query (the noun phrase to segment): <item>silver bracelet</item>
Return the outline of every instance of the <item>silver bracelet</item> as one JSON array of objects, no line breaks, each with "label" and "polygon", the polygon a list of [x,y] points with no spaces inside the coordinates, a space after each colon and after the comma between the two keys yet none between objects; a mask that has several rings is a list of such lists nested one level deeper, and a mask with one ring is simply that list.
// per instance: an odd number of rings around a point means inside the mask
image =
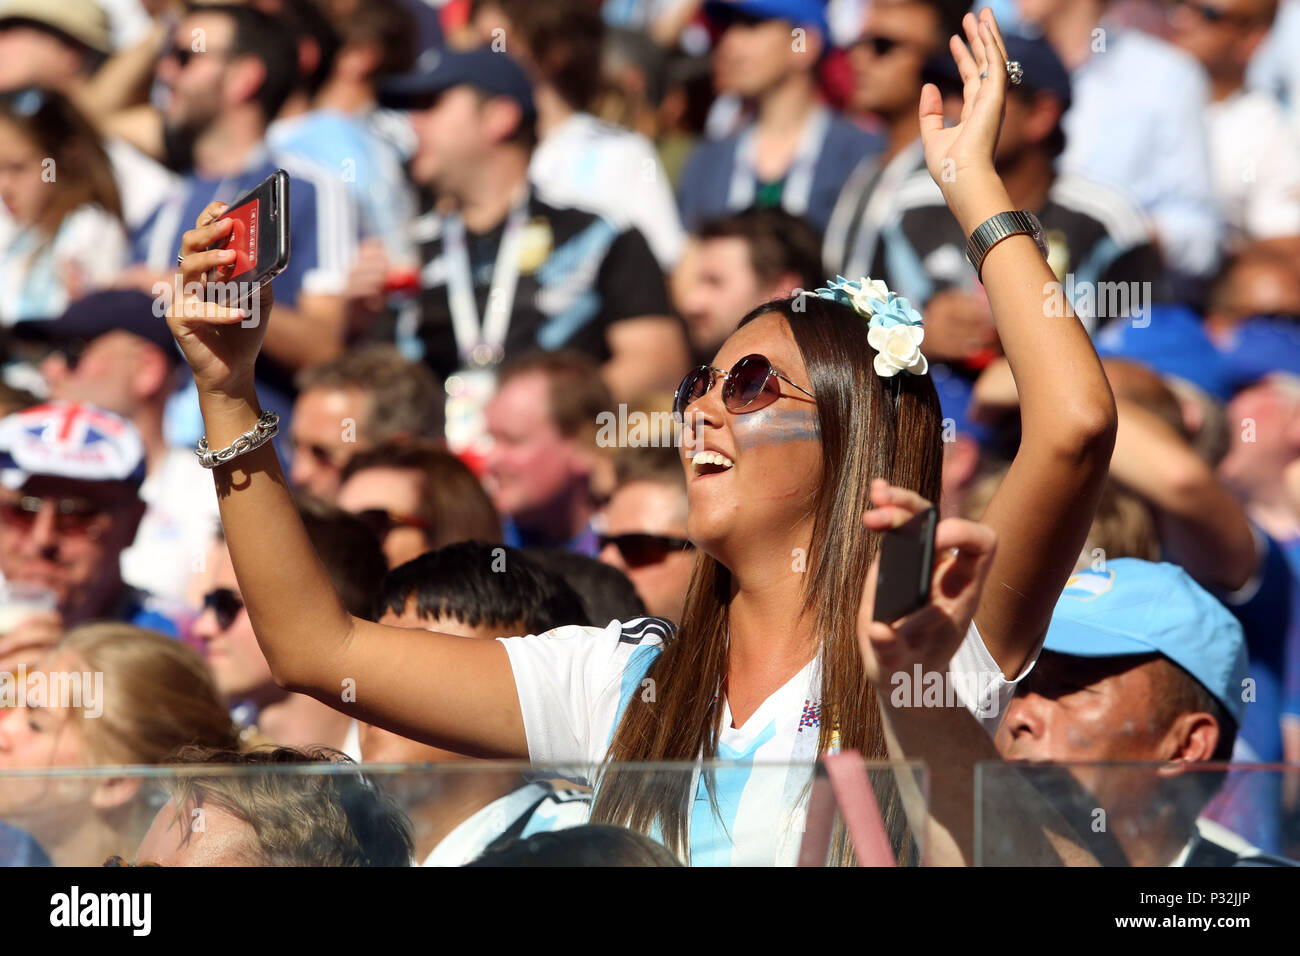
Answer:
[{"label": "silver bracelet", "polygon": [[279,415],[273,411],[264,411],[254,428],[242,434],[228,447],[215,451],[209,449],[206,436],[201,437],[195,450],[201,465],[207,469],[212,469],[250,451],[254,450],[269,442],[278,432]]}]

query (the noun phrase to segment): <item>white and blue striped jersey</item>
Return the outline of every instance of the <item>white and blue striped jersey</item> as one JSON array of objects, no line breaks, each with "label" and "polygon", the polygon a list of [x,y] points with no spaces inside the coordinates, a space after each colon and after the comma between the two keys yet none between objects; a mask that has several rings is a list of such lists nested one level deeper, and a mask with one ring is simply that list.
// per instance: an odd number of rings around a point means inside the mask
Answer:
[{"label": "white and blue striped jersey", "polygon": [[[729,706],[724,697],[718,759],[731,765],[714,773],[713,794],[718,810],[714,812],[708,790],[697,780],[690,829],[690,862],[694,865],[791,865],[797,860],[811,772],[817,757],[821,712],[819,659],[814,659],[765,701],[741,727],[734,727]],[[620,717],[634,694],[672,694],[672,688],[656,687],[646,675],[670,634],[670,623],[653,617],[613,623],[604,628],[565,626],[537,635],[500,639],[507,651],[520,701],[530,757],[533,764],[598,765],[604,760]],[[992,734],[1019,680],[1006,680],[972,624],[949,669],[958,697]]]}]

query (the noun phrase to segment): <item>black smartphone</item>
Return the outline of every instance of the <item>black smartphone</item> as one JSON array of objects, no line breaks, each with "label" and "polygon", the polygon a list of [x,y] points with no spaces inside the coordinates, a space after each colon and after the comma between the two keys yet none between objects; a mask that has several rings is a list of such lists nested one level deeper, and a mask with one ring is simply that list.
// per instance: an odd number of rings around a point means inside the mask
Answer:
[{"label": "black smartphone", "polygon": [[240,298],[244,298],[284,271],[288,263],[290,251],[289,224],[289,175],[281,168],[264,180],[259,185],[233,202],[218,221],[229,219],[235,224],[229,237],[212,245],[208,249],[227,248],[235,250],[236,256],[231,272],[222,272],[222,281],[239,283],[241,287]]},{"label": "black smartphone", "polygon": [[916,515],[902,525],[883,534],[880,551],[880,560],[874,607],[874,620],[890,623],[929,603],[937,512],[933,506]]}]

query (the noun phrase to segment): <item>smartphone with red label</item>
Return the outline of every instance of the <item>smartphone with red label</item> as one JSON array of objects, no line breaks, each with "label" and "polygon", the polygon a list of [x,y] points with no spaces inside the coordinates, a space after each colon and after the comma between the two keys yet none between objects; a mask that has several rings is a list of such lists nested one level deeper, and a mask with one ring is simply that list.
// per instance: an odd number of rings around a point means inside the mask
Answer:
[{"label": "smartphone with red label", "polygon": [[890,623],[929,603],[937,511],[931,506],[903,524],[882,534],[873,619]]},{"label": "smartphone with red label", "polygon": [[236,260],[219,276],[222,282],[239,283],[241,300],[284,271],[288,263],[290,250],[289,227],[289,176],[281,168],[249,192],[234,201],[217,221],[230,220],[235,224],[229,237],[211,245],[209,249],[227,248],[236,251]]}]

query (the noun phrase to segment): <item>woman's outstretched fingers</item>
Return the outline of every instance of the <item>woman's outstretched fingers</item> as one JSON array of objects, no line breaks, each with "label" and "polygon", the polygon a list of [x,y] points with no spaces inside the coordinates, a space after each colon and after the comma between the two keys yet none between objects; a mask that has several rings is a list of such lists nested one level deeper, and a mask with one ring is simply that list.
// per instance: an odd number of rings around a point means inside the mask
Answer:
[{"label": "woman's outstretched fingers", "polygon": [[1005,62],[1009,57],[1005,43],[995,17],[990,7],[984,9],[988,11],[985,15],[989,28],[1000,54],[1001,59]]},{"label": "woman's outstretched fingers", "polygon": [[977,74],[985,72],[988,60],[979,22],[973,14],[967,13],[963,19],[962,23],[967,42],[977,67]]}]

